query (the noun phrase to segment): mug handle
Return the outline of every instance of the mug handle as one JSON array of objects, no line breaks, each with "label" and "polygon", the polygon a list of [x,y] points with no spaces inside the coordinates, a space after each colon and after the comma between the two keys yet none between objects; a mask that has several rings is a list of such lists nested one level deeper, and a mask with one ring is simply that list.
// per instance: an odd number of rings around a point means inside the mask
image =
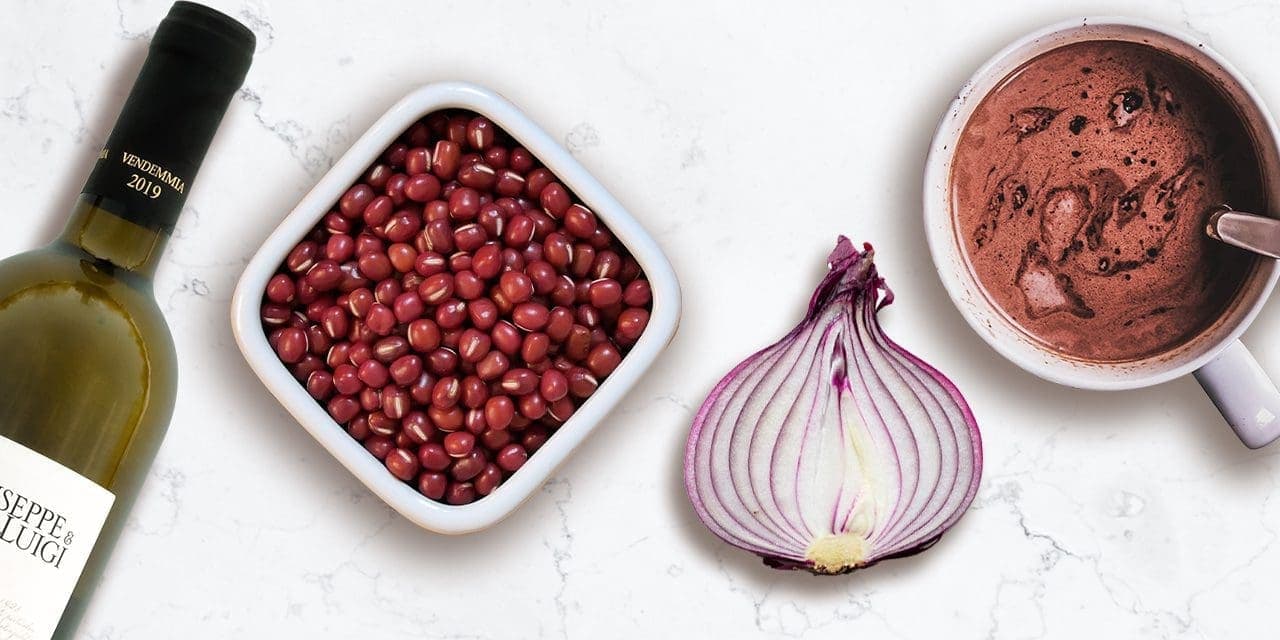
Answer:
[{"label": "mug handle", "polygon": [[1236,434],[1248,448],[1257,449],[1270,443],[1280,437],[1280,391],[1240,340],[1235,340],[1212,360],[1194,372],[1194,376]]}]

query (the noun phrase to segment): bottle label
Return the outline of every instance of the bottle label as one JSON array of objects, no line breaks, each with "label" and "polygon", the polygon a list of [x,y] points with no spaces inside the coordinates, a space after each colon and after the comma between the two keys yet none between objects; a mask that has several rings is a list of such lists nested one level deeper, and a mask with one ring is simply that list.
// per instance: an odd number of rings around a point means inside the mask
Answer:
[{"label": "bottle label", "polygon": [[115,498],[111,492],[56,462],[0,435],[0,640],[47,640],[52,637],[104,524]]},{"label": "bottle label", "polygon": [[168,233],[172,233],[172,225],[187,196],[189,178],[186,163],[165,164],[129,149],[116,149],[104,147],[98,155],[98,161],[83,191],[107,199],[105,205],[116,213],[140,225]]}]

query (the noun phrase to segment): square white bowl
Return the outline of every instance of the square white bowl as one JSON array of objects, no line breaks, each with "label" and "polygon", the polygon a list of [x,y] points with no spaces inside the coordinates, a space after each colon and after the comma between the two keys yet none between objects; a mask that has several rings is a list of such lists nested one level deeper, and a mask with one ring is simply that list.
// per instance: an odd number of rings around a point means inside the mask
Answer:
[{"label": "square white bowl", "polygon": [[[427,85],[407,95],[383,115],[346,152],[268,237],[245,268],[232,299],[231,320],[236,340],[247,362],[271,393],[320,444],[383,501],[417,525],[439,533],[458,534],[484,529],[500,521],[531,496],[587,437],[640,378],[674,336],[680,313],[680,291],[673,269],[656,242],[626,210],[575,158],[509,101],[491,91],[469,83],[451,82]],[[599,387],[526,463],[489,495],[467,505],[454,506],[431,500],[390,474],[386,467],[330,417],[324,407],[312,398],[270,348],[259,317],[265,286],[292,247],[304,237],[394,140],[420,118],[432,112],[453,108],[465,109],[486,116],[528,150],[594,212],[639,263],[651,285],[653,302],[650,321],[640,339]]]}]

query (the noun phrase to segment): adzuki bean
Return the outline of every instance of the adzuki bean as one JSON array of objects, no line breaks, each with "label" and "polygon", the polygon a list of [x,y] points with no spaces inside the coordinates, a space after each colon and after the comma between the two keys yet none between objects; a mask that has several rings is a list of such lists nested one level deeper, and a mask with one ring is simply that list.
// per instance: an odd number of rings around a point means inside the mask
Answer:
[{"label": "adzuki bean", "polygon": [[287,255],[264,289],[261,319],[270,346],[312,397],[395,476],[431,499],[461,506],[491,494],[526,462],[619,365],[649,325],[653,291],[640,266],[585,203],[488,118],[459,110],[426,115],[399,137]]}]

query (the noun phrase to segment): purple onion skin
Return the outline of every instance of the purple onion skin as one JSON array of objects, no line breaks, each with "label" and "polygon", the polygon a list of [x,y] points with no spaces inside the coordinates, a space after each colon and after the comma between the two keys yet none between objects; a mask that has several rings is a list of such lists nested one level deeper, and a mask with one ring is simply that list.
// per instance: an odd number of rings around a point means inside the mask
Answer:
[{"label": "purple onion skin", "polygon": [[[754,353],[742,361],[717,383],[696,414],[685,452],[685,478],[686,490],[700,519],[714,531],[697,496],[693,466],[696,445],[706,417],[712,406],[728,385],[763,355],[779,345],[789,341],[817,318],[821,311],[841,295],[848,295],[855,306],[860,297],[865,296],[876,301],[875,313],[893,302],[894,296],[869,260],[865,261],[869,269],[863,278],[853,278],[852,286],[861,290],[850,292],[849,271],[862,258],[871,254],[873,249],[870,243],[863,243],[863,252],[858,252],[846,237],[840,235],[837,245],[828,258],[830,269],[813,293],[804,319],[777,342]],[[983,447],[975,416],[958,389],[951,380],[885,335],[881,335],[884,345],[924,371],[941,386],[958,406],[968,427],[973,449],[973,479],[964,496],[957,514],[935,535],[907,548],[838,571],[818,570],[812,561],[767,555],[727,540],[728,544],[760,556],[765,565],[780,570],[802,570],[818,575],[840,575],[875,565],[882,561],[913,556],[931,548],[968,508],[977,494],[983,466]]]}]

